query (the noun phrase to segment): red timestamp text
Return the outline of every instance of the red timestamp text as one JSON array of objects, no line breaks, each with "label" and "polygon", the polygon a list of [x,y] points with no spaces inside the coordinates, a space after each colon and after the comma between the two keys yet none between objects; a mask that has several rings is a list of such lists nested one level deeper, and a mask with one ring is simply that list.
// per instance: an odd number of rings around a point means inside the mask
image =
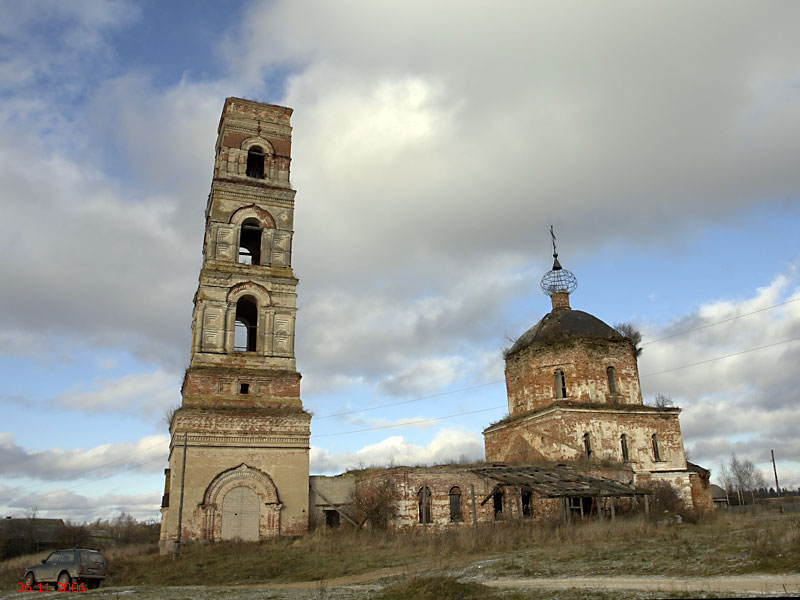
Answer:
[{"label": "red timestamp text", "polygon": [[26,583],[16,583],[16,591],[21,593],[38,592],[86,592],[87,590],[86,585],[82,582],[80,583],[59,583],[55,584],[41,583],[36,583],[31,585]]}]

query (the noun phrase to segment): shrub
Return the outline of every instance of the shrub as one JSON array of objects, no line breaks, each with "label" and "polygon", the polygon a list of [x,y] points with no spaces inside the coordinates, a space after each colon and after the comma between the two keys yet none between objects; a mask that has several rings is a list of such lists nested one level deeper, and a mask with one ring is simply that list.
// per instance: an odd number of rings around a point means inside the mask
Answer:
[{"label": "shrub", "polygon": [[651,518],[655,520],[661,519],[666,515],[681,514],[686,508],[677,491],[673,486],[666,482],[660,481],[650,483],[646,488],[650,491],[649,501]]}]

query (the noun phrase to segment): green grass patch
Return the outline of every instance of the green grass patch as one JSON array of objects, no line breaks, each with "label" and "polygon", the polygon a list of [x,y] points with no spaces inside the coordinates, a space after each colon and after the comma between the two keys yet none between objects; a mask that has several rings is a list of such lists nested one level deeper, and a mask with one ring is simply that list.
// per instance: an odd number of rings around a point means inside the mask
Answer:
[{"label": "green grass patch", "polygon": [[493,598],[500,597],[493,593],[491,589],[486,586],[475,583],[461,583],[455,577],[438,576],[425,576],[421,577],[413,577],[385,587],[379,595],[375,596],[375,600],[406,600],[410,599],[421,600],[457,600],[473,598]]}]

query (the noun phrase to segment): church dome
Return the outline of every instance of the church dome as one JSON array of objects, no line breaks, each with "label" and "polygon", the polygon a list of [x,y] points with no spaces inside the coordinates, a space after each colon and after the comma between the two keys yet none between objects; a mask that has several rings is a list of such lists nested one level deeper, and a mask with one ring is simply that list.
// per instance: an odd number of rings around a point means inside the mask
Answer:
[{"label": "church dome", "polygon": [[588,313],[564,307],[565,308],[556,308],[546,315],[518,339],[507,353],[506,357],[514,354],[532,345],[541,343],[545,344],[579,338],[591,338],[618,341],[625,339],[620,333],[596,317]]}]

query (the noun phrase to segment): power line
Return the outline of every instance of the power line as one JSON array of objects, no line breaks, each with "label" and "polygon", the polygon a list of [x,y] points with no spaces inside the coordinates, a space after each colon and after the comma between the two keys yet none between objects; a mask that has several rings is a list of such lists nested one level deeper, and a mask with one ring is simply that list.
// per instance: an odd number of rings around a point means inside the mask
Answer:
[{"label": "power line", "polygon": [[674,334],[653,340],[642,342],[639,346],[643,346],[658,342],[682,335],[690,333],[728,322],[765,311],[794,302],[800,301],[800,298],[795,298],[777,304],[750,312],[725,319],[712,323],[691,329],[678,332]]},{"label": "power line", "polygon": [[[472,386],[449,391],[418,398],[393,403],[389,403],[367,408],[330,414],[321,416],[314,416],[314,419],[319,420],[342,416],[367,412],[384,408],[413,403],[470,390],[482,387],[504,383],[504,380],[496,380]],[[695,328],[683,331],[660,338],[641,343],[641,346],[655,343],[735,320],[788,304],[794,302],[800,301],[800,298],[795,298],[774,305],[705,325]],[[677,367],[670,370],[676,370],[688,367],[694,365],[686,365],[681,367]],[[640,376],[643,377],[660,373],[657,373]],[[710,360],[718,360],[724,357]]]},{"label": "power line", "polygon": [[[35,489],[26,491],[28,493],[40,493],[43,495],[50,495],[59,491],[62,491],[111,477],[119,473],[136,468],[157,460],[163,460],[163,456],[158,456],[144,462],[126,467],[112,473],[84,481],[67,487],[63,487],[53,491],[45,492]],[[77,474],[75,478],[81,479],[87,474],[127,460],[133,456],[156,448],[162,444],[160,443],[131,453],[113,461],[107,462]]]},{"label": "power line", "polygon": [[[451,415],[396,424],[328,434],[312,435],[313,438],[326,437],[384,429],[408,426],[421,423],[434,421],[493,410],[504,407],[504,406],[490,408]],[[662,371],[640,375],[640,378],[648,377],[725,359],[759,350],[800,340],[800,336],[786,340],[749,349],[734,353],[668,369]],[[327,416],[341,416],[383,407],[409,403],[444,395],[451,394],[479,387],[500,383],[503,381],[494,381],[475,386],[447,392],[428,397],[395,403],[356,411],[340,413]]]},{"label": "power line", "polygon": [[800,337],[794,338],[746,350],[723,356],[705,360],[669,369],[640,376],[640,378],[648,377],[679,370],[690,367],[708,363],[736,356],[752,352],[763,349],[780,345],[800,340]]},{"label": "power line", "polygon": [[[318,420],[372,411],[384,408],[413,403],[498,384],[505,380],[496,380],[489,382],[409,400],[385,404],[367,408],[314,417]],[[463,412],[445,416],[350,431],[316,435],[310,436],[317,438],[351,434],[377,430],[404,427],[427,422],[431,422],[494,410],[507,407],[503,405],[474,411]],[[642,346],[655,343],[769,310],[794,302],[800,301],[799,297],[780,303],[695,328],[678,332],[674,334],[642,343]],[[721,360],[772,347],[800,340],[798,337],[730,354],[639,376],[641,378],[649,377]],[[159,456],[144,462],[123,468],[115,472],[42,494],[49,495],[98,481],[161,459],[163,459]],[[129,454],[119,459],[102,464],[80,473],[77,477],[82,477],[87,474],[127,460],[131,457],[156,448],[163,444],[159,443]]]},{"label": "power line", "polygon": [[331,414],[313,418],[320,420],[335,417],[365,412],[379,409],[389,407],[412,403],[458,393],[491,385],[495,385],[504,382],[504,380],[498,380],[458,389],[409,400],[385,404],[363,409]]},{"label": "power line", "polygon": [[349,431],[317,435],[312,435],[311,437],[317,438],[351,434],[392,428],[405,427],[417,424],[436,421],[472,414],[486,412],[503,408],[507,408],[507,405],[503,405],[494,407],[472,411],[453,414],[445,416],[406,422],[389,425],[381,426]]}]

